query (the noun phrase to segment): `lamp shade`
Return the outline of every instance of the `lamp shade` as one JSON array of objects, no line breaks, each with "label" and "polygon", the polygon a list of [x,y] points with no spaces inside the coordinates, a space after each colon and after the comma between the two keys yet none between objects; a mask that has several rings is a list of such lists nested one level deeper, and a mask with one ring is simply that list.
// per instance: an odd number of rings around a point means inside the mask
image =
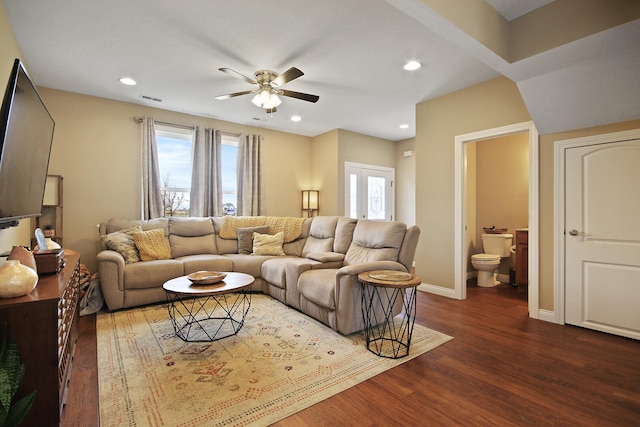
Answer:
[{"label": "lamp shade", "polygon": [[307,211],[309,217],[314,211],[319,209],[319,190],[302,190],[302,210]]}]

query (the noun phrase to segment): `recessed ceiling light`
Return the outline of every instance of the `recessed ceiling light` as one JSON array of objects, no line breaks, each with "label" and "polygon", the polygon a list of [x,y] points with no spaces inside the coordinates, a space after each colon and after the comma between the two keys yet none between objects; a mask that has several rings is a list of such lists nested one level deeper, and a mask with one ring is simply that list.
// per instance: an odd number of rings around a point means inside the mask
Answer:
[{"label": "recessed ceiling light", "polygon": [[402,124],[398,127],[401,129],[405,129],[409,128],[409,125],[407,124]]},{"label": "recessed ceiling light", "polygon": [[122,84],[130,86],[136,85],[137,83],[135,80],[129,77],[124,77],[119,80]]},{"label": "recessed ceiling light", "polygon": [[411,71],[419,69],[421,67],[421,63],[416,61],[410,61],[406,63],[403,68],[406,70]]},{"label": "recessed ceiling light", "polygon": [[301,121],[301,117],[299,116],[292,116],[291,119],[291,121],[297,122]]}]

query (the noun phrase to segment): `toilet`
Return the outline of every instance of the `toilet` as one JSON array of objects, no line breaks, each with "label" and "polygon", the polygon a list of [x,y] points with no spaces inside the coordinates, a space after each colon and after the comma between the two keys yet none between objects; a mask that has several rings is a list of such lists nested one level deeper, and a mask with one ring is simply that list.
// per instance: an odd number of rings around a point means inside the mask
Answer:
[{"label": "toilet", "polygon": [[483,249],[485,253],[472,255],[471,260],[472,265],[477,271],[477,285],[480,287],[493,287],[500,283],[496,280],[497,270],[500,264],[501,258],[510,256],[513,234],[482,234],[482,241]]}]

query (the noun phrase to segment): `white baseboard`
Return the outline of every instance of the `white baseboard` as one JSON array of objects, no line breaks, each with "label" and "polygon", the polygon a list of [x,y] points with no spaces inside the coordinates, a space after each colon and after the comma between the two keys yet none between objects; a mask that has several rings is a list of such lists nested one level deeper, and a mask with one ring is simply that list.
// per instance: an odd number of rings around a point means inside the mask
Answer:
[{"label": "white baseboard", "polygon": [[423,283],[421,283],[417,288],[418,290],[450,298],[457,299],[455,293],[455,289],[446,288],[439,286]]},{"label": "white baseboard", "polygon": [[554,311],[539,309],[538,312],[538,320],[541,320],[553,323],[562,324],[557,317],[556,313]]}]

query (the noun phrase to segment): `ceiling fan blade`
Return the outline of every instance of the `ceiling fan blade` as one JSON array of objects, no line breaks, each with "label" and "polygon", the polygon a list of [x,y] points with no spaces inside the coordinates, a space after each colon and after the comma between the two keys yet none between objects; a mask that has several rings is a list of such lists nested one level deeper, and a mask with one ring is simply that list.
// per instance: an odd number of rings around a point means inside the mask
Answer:
[{"label": "ceiling fan blade", "polygon": [[245,91],[228,94],[216,96],[215,99],[222,100],[228,99],[234,97],[243,95],[250,94],[255,92],[255,90],[247,90],[249,91]]},{"label": "ceiling fan blade", "polygon": [[257,85],[257,82],[253,79],[242,74],[236,71],[229,68],[219,68],[220,71],[224,72],[242,80],[243,80],[251,84]]},{"label": "ceiling fan blade", "polygon": [[271,82],[274,86],[281,86],[305,74],[295,67],[291,67],[286,71],[282,73]]},{"label": "ceiling fan blade", "polygon": [[278,93],[284,96],[292,97],[295,98],[314,103],[318,101],[319,100],[319,96],[294,91],[286,90],[279,90]]}]

